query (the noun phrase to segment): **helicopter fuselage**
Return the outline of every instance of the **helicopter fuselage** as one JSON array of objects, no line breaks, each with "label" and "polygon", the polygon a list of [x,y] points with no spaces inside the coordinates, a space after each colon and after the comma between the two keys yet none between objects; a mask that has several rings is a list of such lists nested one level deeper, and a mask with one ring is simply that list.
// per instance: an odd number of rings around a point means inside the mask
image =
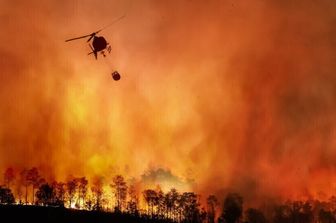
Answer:
[{"label": "helicopter fuselage", "polygon": [[90,47],[92,51],[87,55],[93,54],[97,60],[97,55],[99,51],[105,58],[105,48],[109,53],[111,52],[111,48],[107,42],[104,37],[100,36],[96,36],[97,33],[101,31],[100,29],[99,31],[92,33],[88,35],[78,37],[69,39],[66,40],[66,42],[84,38],[88,37],[90,38],[86,41],[88,42],[92,40],[92,44],[89,44]]},{"label": "helicopter fuselage", "polygon": [[101,37],[94,36],[93,40],[92,45],[94,49],[94,51],[98,52],[103,50],[106,49],[107,45],[107,42],[104,37],[100,36]]}]

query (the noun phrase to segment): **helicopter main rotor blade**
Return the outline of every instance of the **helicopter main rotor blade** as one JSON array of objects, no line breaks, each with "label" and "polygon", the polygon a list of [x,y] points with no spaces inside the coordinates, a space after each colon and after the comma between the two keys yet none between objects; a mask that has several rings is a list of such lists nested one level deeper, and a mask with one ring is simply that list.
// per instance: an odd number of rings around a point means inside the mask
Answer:
[{"label": "helicopter main rotor blade", "polygon": [[98,33],[101,31],[102,31],[102,29],[97,31],[93,33],[92,33],[90,37],[87,41],[88,42]]},{"label": "helicopter main rotor blade", "polygon": [[89,39],[86,41],[89,42],[94,36],[95,35],[91,35]]},{"label": "helicopter main rotor blade", "polygon": [[97,31],[91,34],[95,35],[98,34],[101,30],[102,32],[102,29],[101,29]]},{"label": "helicopter main rotor blade", "polygon": [[64,41],[66,42],[75,40],[85,38],[93,35],[94,34],[90,34],[88,35],[87,35],[79,37],[73,38],[66,40]]},{"label": "helicopter main rotor blade", "polygon": [[90,34],[78,37],[65,40],[65,42],[67,42],[75,40],[84,38],[89,37],[91,37],[86,41],[88,42],[97,34],[101,31],[107,28],[117,22],[127,16],[126,15],[126,14],[123,15],[113,21],[108,25],[97,31]]},{"label": "helicopter main rotor blade", "polygon": [[88,41],[86,42],[89,42],[93,37],[94,36],[101,31],[103,30],[101,29],[93,33],[86,35],[74,38],[72,38],[64,41],[66,42],[75,40],[84,38],[89,37],[90,37]]},{"label": "helicopter main rotor blade", "polygon": [[124,18],[125,16],[126,18],[126,14],[125,14],[121,16],[112,21],[112,22],[104,27],[100,30],[99,31],[103,30],[111,26],[116,23],[120,20]]}]

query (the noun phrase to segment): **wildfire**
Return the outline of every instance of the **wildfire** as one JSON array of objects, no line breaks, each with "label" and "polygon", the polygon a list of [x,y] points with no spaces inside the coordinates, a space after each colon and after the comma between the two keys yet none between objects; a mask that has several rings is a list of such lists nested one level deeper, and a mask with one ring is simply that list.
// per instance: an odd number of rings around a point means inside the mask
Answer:
[{"label": "wildfire", "polygon": [[[222,197],[230,191],[237,191],[249,203],[262,203],[266,199],[284,200],[291,198],[314,198],[327,199],[335,193],[336,142],[335,131],[336,122],[335,89],[335,3],[327,0],[289,3],[276,1],[261,1],[257,3],[244,0],[196,1],[134,1],[125,18],[106,34],[112,47],[111,57],[95,61],[88,55],[81,42],[70,47],[64,44],[65,39],[75,33],[83,33],[110,22],[111,15],[127,9],[125,1],[106,1],[98,5],[92,2],[78,4],[73,1],[61,3],[57,1],[31,2],[22,1],[1,1],[0,24],[5,35],[0,35],[0,85],[0,170],[11,166],[19,172],[25,168],[37,167],[47,182],[66,182],[69,175],[86,177],[92,183],[97,175],[103,179],[103,190],[114,203],[110,185],[114,175],[121,175],[130,181],[140,182],[138,188],[155,190],[158,184],[166,194],[173,186],[180,192],[192,191],[205,197],[211,193]],[[119,82],[111,80],[110,61],[123,75]],[[23,199],[25,192],[15,188],[13,193]],[[96,8],[89,20],[87,14],[92,8]],[[114,204],[106,204],[111,209]],[[69,206],[75,208],[76,202]]]}]

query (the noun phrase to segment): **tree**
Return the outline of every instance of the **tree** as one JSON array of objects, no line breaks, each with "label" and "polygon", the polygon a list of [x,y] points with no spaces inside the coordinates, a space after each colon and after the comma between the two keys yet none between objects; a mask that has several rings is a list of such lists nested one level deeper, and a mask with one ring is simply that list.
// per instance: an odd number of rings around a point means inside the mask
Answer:
[{"label": "tree", "polygon": [[327,211],[323,209],[321,209],[318,214],[318,217],[319,223],[336,223],[336,219],[331,211]]},{"label": "tree", "polygon": [[161,186],[157,186],[156,190],[157,196],[156,200],[157,199],[156,203],[157,207],[157,214],[160,219],[164,217],[165,209],[165,195],[161,188],[159,187]]},{"label": "tree", "polygon": [[192,192],[184,192],[182,195],[184,202],[184,218],[185,222],[195,223],[200,221],[200,212],[199,207],[200,205],[198,201],[198,195]]},{"label": "tree", "polygon": [[335,196],[331,196],[329,199],[329,202],[328,202],[330,205],[331,210],[334,210],[335,212],[336,208],[336,197]]},{"label": "tree", "polygon": [[217,198],[213,195],[209,195],[209,197],[207,199],[207,205],[208,221],[210,223],[214,223],[215,221],[216,207],[218,206],[218,202]]},{"label": "tree", "polygon": [[206,221],[207,217],[207,213],[205,209],[206,208],[202,208],[199,213],[198,218],[196,220],[197,222],[202,223]]},{"label": "tree", "polygon": [[79,183],[78,187],[79,191],[79,203],[81,198],[82,201],[82,206],[84,206],[85,202],[85,198],[87,193],[87,189],[88,181],[85,177],[82,177],[78,179],[78,183]]},{"label": "tree", "polygon": [[91,189],[95,201],[93,206],[92,209],[97,210],[101,210],[102,199],[103,193],[103,178],[98,176],[93,179],[93,183]]},{"label": "tree", "polygon": [[28,201],[28,189],[29,183],[27,179],[27,175],[28,171],[27,169],[23,169],[20,173],[20,180],[25,188],[25,202],[27,205]]},{"label": "tree", "polygon": [[154,213],[154,207],[156,203],[157,197],[157,192],[155,190],[149,189],[147,189],[143,191],[143,195],[145,202],[146,200],[147,206],[147,213],[149,216],[150,214],[153,219]]},{"label": "tree", "polygon": [[4,173],[4,181],[7,188],[10,188],[10,184],[15,180],[15,174],[13,168],[10,167],[6,169]]},{"label": "tree", "polygon": [[226,197],[224,201],[222,216],[226,223],[237,223],[240,218],[241,218],[242,214],[243,204],[243,200],[241,196],[239,194],[235,193],[229,193]]},{"label": "tree", "polygon": [[276,205],[274,208],[273,222],[276,223],[289,223],[291,222],[290,217],[290,207],[287,205]]},{"label": "tree", "polygon": [[134,215],[138,215],[138,198],[136,190],[135,185],[130,185],[128,189],[129,200],[127,204],[127,210],[130,214]]},{"label": "tree", "polygon": [[174,219],[176,216],[176,211],[178,203],[177,204],[180,195],[179,195],[178,191],[174,188],[172,188],[165,196],[165,203],[167,215],[168,218]]},{"label": "tree", "polygon": [[15,186],[15,193],[17,197],[19,204],[22,204],[23,203],[22,198],[23,193],[22,192],[22,186],[21,188],[22,183],[21,180],[18,180],[17,184]]},{"label": "tree", "polygon": [[263,213],[259,210],[252,208],[250,208],[246,210],[246,219],[248,223],[265,223],[267,222],[265,217]]},{"label": "tree", "polygon": [[48,184],[48,183],[44,183],[46,184],[43,184],[39,187],[37,193],[36,191],[37,202],[38,204],[43,205],[54,205],[56,202],[56,195],[54,187]]},{"label": "tree", "polygon": [[3,204],[11,204],[15,203],[14,195],[13,194],[9,188],[4,188],[0,186],[0,203]]},{"label": "tree", "polygon": [[180,194],[177,201],[178,211],[178,219],[180,223],[184,217],[186,206],[186,195],[185,197],[182,193],[181,196]]},{"label": "tree", "polygon": [[34,194],[35,190],[39,187],[40,183],[41,185],[44,181],[44,179],[40,177],[38,170],[36,167],[34,167],[29,170],[28,171],[26,175],[26,180],[28,184],[28,185],[32,185],[32,203],[34,203],[35,193]]},{"label": "tree", "polygon": [[63,207],[64,207],[65,197],[66,190],[65,187],[65,183],[61,182],[57,182],[55,180],[52,184],[53,189],[54,187],[55,199],[55,205],[57,205]]},{"label": "tree", "polygon": [[68,198],[69,203],[69,207],[72,208],[72,202],[74,199],[77,188],[77,180],[75,178],[69,177],[71,178],[67,181],[66,185]]},{"label": "tree", "polygon": [[122,211],[122,207],[124,206],[126,200],[127,194],[127,185],[124,179],[121,175],[116,175],[113,179],[113,184],[112,182],[111,186],[114,190],[115,195],[116,199],[116,205],[117,211]]},{"label": "tree", "polygon": [[287,205],[289,208],[289,214],[290,222],[305,223],[311,223],[313,220],[313,214],[311,205],[307,202],[298,201],[294,201],[292,202],[288,202]]}]

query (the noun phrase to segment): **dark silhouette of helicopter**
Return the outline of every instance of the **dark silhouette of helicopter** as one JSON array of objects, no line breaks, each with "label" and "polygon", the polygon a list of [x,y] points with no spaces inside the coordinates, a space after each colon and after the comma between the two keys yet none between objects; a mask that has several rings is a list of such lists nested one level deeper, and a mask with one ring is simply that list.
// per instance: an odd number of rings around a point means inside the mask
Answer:
[{"label": "dark silhouette of helicopter", "polygon": [[[67,42],[80,39],[89,37],[90,38],[86,41],[89,42],[92,40],[92,43],[90,44],[89,45],[92,51],[87,55],[93,54],[97,60],[97,56],[99,52],[100,53],[105,57],[106,56],[105,52],[106,50],[109,54],[111,51],[111,47],[104,37],[102,36],[97,36],[98,33],[103,30],[114,24],[116,22],[117,22],[126,16],[126,14],[118,18],[108,25],[101,29],[97,31],[90,34],[78,37],[65,40],[65,42]],[[115,81],[121,80],[120,79],[121,77],[118,71],[115,71],[111,73],[112,77]]]},{"label": "dark silhouette of helicopter", "polygon": [[[91,39],[92,41],[92,45],[89,44],[90,47],[92,51],[87,55],[93,54],[97,60],[97,55],[99,51],[105,58],[105,50],[107,50],[110,54],[111,50],[111,47],[107,42],[105,38],[101,36],[97,36],[96,34],[98,34],[102,29],[88,35],[81,36],[79,37],[73,38],[66,40],[66,42],[75,40],[89,37],[90,38],[86,41],[89,42]],[[112,77],[112,78],[116,81],[120,80],[121,77],[118,71],[115,71],[111,73]]]},{"label": "dark silhouette of helicopter", "polygon": [[105,51],[106,49],[110,54],[111,50],[111,47],[104,37],[100,36],[97,36],[97,34],[102,30],[98,30],[98,31],[92,33],[88,35],[81,36],[79,37],[73,38],[66,40],[66,42],[84,38],[88,37],[90,38],[86,41],[89,42],[92,38],[92,45],[89,44],[90,47],[92,51],[87,55],[93,54],[97,60],[97,55],[99,51],[104,57],[106,56]]},{"label": "dark silhouette of helicopter", "polygon": [[127,15],[123,15],[115,20],[111,23],[103,28],[97,31],[90,34],[78,37],[65,40],[65,42],[67,42],[75,40],[89,37],[90,38],[86,41],[89,42],[92,38],[92,42],[91,46],[89,43],[89,45],[92,51],[87,55],[93,54],[97,60],[97,54],[100,52],[104,57],[106,56],[105,51],[106,49],[109,54],[111,51],[111,47],[104,37],[102,36],[97,36],[98,33],[103,30],[107,28],[120,20],[126,16]]}]

